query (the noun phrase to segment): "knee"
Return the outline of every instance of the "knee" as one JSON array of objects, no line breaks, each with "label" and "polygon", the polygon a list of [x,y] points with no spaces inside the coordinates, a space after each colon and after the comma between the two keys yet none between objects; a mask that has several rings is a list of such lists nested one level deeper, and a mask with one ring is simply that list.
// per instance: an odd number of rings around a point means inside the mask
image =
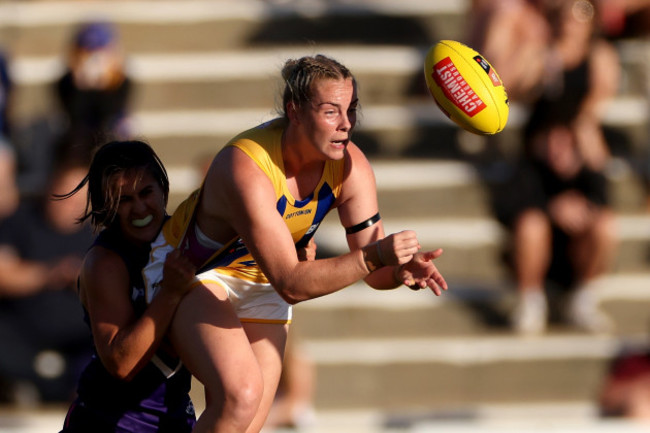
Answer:
[{"label": "knee", "polygon": [[515,236],[522,241],[539,241],[550,236],[550,223],[549,219],[543,211],[536,209],[528,209],[520,214],[515,223]]},{"label": "knee", "polygon": [[263,382],[261,378],[251,374],[238,383],[224,390],[223,410],[225,415],[230,418],[237,424],[245,428],[252,422],[257,412],[260,405],[263,393]]},{"label": "knee", "polygon": [[613,212],[607,210],[599,212],[593,227],[596,237],[608,243],[615,242],[617,238],[617,222]]}]

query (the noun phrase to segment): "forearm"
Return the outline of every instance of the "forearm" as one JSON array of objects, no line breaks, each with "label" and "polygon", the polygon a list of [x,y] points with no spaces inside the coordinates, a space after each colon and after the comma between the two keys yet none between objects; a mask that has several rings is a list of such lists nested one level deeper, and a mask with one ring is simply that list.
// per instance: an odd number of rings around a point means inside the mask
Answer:
[{"label": "forearm", "polygon": [[272,284],[278,292],[288,303],[293,304],[307,300],[317,298],[340,290],[366,277],[371,272],[368,267],[377,266],[374,262],[365,263],[369,256],[361,249],[337,257],[310,261],[297,262],[291,270],[278,278]]},{"label": "forearm", "polygon": [[107,347],[100,355],[103,363],[113,375],[123,380],[129,381],[149,362],[160,345],[167,332],[173,317],[182,297],[174,294],[168,294],[163,291],[155,297],[142,316],[116,334]]}]

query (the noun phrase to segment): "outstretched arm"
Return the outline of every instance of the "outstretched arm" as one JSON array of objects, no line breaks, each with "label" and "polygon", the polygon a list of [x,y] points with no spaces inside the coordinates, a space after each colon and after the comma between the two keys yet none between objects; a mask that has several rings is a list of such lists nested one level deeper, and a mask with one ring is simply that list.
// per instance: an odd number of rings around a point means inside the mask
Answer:
[{"label": "outstretched arm", "polygon": [[350,162],[351,168],[344,184],[344,190],[338,210],[341,222],[344,227],[358,227],[352,232],[347,234],[347,241],[351,251],[358,249],[375,249],[382,260],[384,266],[366,276],[364,281],[370,286],[378,290],[392,289],[404,284],[411,286],[429,287],[438,295],[448,287],[441,274],[432,262],[443,253],[440,249],[433,251],[422,252],[418,241],[418,252],[406,263],[393,261],[392,255],[396,248],[395,243],[399,236],[407,234],[417,240],[416,234],[410,230],[388,236],[384,234],[383,220],[374,218],[375,223],[361,229],[357,225],[374,215],[378,215],[378,204],[375,178],[371,166],[359,149],[355,147],[350,148]]},{"label": "outstretched arm", "polygon": [[[368,245],[337,257],[303,262],[299,262],[292,236],[283,219],[277,211],[275,191],[269,179],[251,159],[238,148],[226,148],[217,156],[204,185],[202,207],[205,223],[202,227],[211,230],[205,234],[222,241],[226,236],[215,232],[221,226],[227,226],[231,231],[229,235],[239,234],[260,267],[273,286],[288,303],[295,303],[333,293],[362,279],[381,266],[375,247]],[[390,248],[384,249],[386,264],[399,264],[408,262],[419,249],[419,244],[413,232],[404,232],[393,236]]]}]

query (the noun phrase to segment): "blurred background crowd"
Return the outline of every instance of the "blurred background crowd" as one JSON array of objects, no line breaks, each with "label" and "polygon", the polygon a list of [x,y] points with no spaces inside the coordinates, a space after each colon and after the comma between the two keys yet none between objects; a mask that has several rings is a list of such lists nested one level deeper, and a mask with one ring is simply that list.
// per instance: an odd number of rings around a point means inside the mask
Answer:
[{"label": "blurred background crowd", "polygon": [[[469,213],[495,222],[499,236],[483,278],[462,250],[454,256],[454,240],[444,246],[451,257],[438,265],[451,284],[451,302],[475,306],[475,299],[462,293],[504,294],[506,307],[486,315],[487,305],[479,306],[473,336],[496,335],[513,339],[576,335],[615,342],[642,341],[631,348],[622,343],[598,360],[597,374],[578,397],[588,395],[602,416],[650,419],[650,354],[647,345],[649,295],[609,309],[602,307],[602,282],[613,276],[638,275],[647,290],[650,195],[650,161],[647,108],[650,96],[650,0],[477,0],[458,2],[409,1],[410,11],[379,1],[268,1],[172,3],[173,12],[156,22],[153,0],[140,13],[124,2],[124,13],[116,14],[109,2],[76,1],[65,6],[55,1],[0,1],[0,138],[0,401],[9,406],[70,402],[79,371],[89,357],[90,339],[74,289],[81,258],[94,237],[88,227],[74,223],[84,209],[84,199],[56,201],[51,196],[69,191],[83,176],[94,148],[112,139],[143,138],[155,148],[171,173],[172,205],[196,184],[205,165],[240,123],[252,127],[260,117],[273,115],[256,108],[273,105],[278,86],[269,81],[284,59],[270,54],[326,52],[349,66],[359,79],[363,115],[355,141],[383,168],[393,166],[403,175],[411,161],[432,162],[432,167],[468,167],[481,196]],[[457,39],[482,53],[500,74],[510,97],[511,117],[505,132],[493,137],[471,136],[441,117],[427,91],[421,69],[423,54],[438,39]],[[269,425],[302,426],[314,422],[314,410],[336,405],[321,394],[328,388],[317,373],[329,370],[310,355],[308,315],[298,312],[283,387]],[[416,214],[391,194],[379,199],[386,222],[415,214],[424,230],[442,220],[467,217],[453,213],[472,206],[472,199],[453,190],[439,198],[445,184],[434,170],[415,182],[414,208],[423,200],[426,213]],[[325,240],[318,242],[322,257],[338,247]],[[376,174],[381,185],[399,183],[381,170]],[[459,335],[452,322],[438,334]],[[421,185],[442,184],[430,197]],[[440,246],[432,228],[431,246]]]}]

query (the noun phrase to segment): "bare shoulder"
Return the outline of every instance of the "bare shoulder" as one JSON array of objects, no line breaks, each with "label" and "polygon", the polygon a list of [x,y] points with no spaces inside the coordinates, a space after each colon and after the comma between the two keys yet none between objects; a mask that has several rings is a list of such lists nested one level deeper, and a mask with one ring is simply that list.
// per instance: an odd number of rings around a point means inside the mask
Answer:
[{"label": "bare shoulder", "polygon": [[99,280],[127,273],[127,268],[122,258],[114,251],[104,247],[95,245],[90,249],[84,258],[81,275],[82,279],[86,281],[97,279]]},{"label": "bare shoulder", "polygon": [[360,174],[365,175],[370,175],[374,176],[372,167],[368,159],[361,149],[357,145],[352,142],[350,142],[347,147],[346,157],[345,155],[346,163],[346,172],[350,175]]},{"label": "bare shoulder", "polygon": [[206,235],[220,242],[227,242],[237,233],[241,234],[248,228],[247,223],[254,214],[275,205],[275,194],[270,180],[250,156],[240,149],[232,146],[223,149],[215,159],[208,173],[203,188],[203,192],[197,217],[197,222]]},{"label": "bare shoulder", "polygon": [[215,158],[208,172],[206,180],[206,186],[217,185],[221,188],[233,185],[231,181],[239,177],[246,179],[249,175],[253,175],[257,172],[262,172],[252,158],[239,148],[232,146],[228,146],[220,151]]},{"label": "bare shoulder", "polygon": [[224,207],[230,198],[241,196],[248,187],[258,176],[262,174],[257,166],[252,159],[241,150],[234,147],[230,146],[221,150],[214,160],[207,174],[203,187],[203,192],[202,207],[209,211],[210,214],[217,215],[221,215],[228,212]]},{"label": "bare shoulder", "polygon": [[369,160],[361,150],[351,141],[348,145],[345,160],[345,176],[343,184],[342,192],[339,203],[342,203],[354,197],[363,196],[372,196],[376,195],[376,185],[374,172]]},{"label": "bare shoulder", "polygon": [[85,257],[80,274],[80,288],[79,295],[83,304],[88,308],[89,298],[94,299],[99,299],[105,302],[108,298],[120,294],[120,291],[111,289],[117,284],[128,284],[129,278],[128,269],[122,258],[116,252],[101,246],[93,246],[88,252]]}]

